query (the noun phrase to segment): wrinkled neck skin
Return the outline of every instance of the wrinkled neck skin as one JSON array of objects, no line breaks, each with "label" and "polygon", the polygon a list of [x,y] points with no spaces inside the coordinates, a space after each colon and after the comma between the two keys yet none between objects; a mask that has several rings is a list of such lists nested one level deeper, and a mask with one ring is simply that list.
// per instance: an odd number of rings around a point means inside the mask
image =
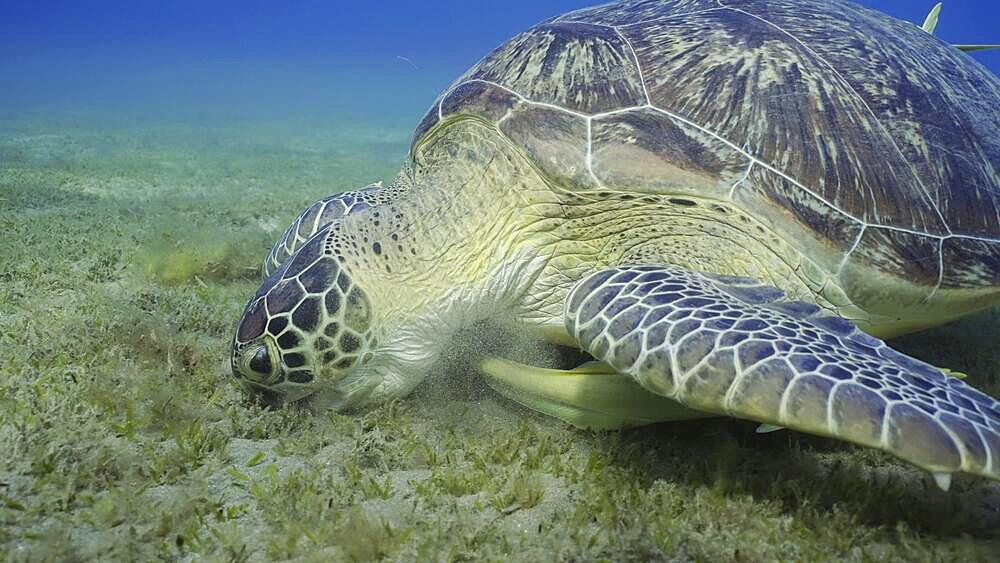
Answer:
[{"label": "wrinkled neck skin", "polygon": [[543,271],[547,259],[527,243],[521,218],[548,197],[545,190],[528,189],[520,158],[482,126],[470,121],[457,135],[454,129],[445,137],[414,150],[416,164],[397,179],[410,187],[391,203],[348,217],[332,228],[328,245],[338,247],[341,265],[371,300],[376,330],[371,360],[341,377],[333,388],[320,390],[312,401],[316,406],[344,410],[407,395],[427,374],[456,331],[480,319],[506,316]]},{"label": "wrinkled neck skin", "polygon": [[[535,339],[575,346],[562,324],[566,292],[593,268],[640,262],[665,262],[692,269],[772,281],[795,298],[804,298],[836,311],[836,295],[826,296],[815,287],[836,288],[823,268],[810,268],[794,258],[803,256],[775,236],[754,236],[741,221],[720,222],[711,202],[677,201],[665,195],[648,194],[638,199],[632,194],[561,187],[546,181],[531,160],[492,127],[471,118],[450,123],[445,136],[432,132],[413,150],[413,165],[398,177],[408,188],[392,202],[363,213],[349,215],[330,231],[343,267],[371,299],[376,332],[370,361],[337,378],[332,388],[320,390],[313,400],[314,405],[343,410],[406,395],[426,376],[458,330],[484,319]],[[727,217],[744,216],[734,208]]]},{"label": "wrinkled neck skin", "polygon": [[869,328],[879,326],[842,291],[835,269],[812,259],[753,216],[729,202],[685,195],[623,193],[600,188],[563,187],[546,180],[526,155],[492,126],[468,118],[449,123],[446,134],[438,136],[432,131],[413,151],[413,165],[398,178],[408,188],[390,203],[345,218],[330,231],[343,267],[371,300],[375,332],[371,360],[336,379],[331,388],[321,390],[313,403],[341,410],[403,396],[423,380],[457,331],[483,319],[534,339],[575,347],[562,322],[567,291],[595,268],[637,263],[666,263],[693,270],[748,277],[782,288],[790,299],[806,300]]}]

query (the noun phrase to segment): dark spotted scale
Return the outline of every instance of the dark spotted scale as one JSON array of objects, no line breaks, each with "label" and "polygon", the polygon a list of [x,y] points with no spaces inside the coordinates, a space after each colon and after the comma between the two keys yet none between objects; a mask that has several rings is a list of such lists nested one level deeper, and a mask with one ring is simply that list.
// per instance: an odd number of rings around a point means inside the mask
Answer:
[{"label": "dark spotted scale", "polygon": [[[265,278],[273,273],[302,247],[311,237],[328,224],[355,213],[360,213],[388,202],[406,190],[399,182],[386,187],[379,183],[367,186],[359,190],[336,194],[318,201],[311,205],[294,220],[266,257],[262,270]],[[314,276],[306,276],[302,282],[309,287],[308,280]]]}]

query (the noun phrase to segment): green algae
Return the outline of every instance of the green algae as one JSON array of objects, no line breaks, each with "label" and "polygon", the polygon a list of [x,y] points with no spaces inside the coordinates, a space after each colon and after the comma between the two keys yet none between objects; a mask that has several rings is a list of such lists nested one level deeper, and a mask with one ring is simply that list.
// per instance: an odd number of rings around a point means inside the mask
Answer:
[{"label": "green algae", "polygon": [[[695,421],[601,434],[580,432],[506,402],[466,373],[441,372],[410,398],[351,416],[289,408],[270,410],[246,400],[226,375],[229,340],[245,301],[256,289],[263,252],[301,208],[319,197],[393,176],[405,151],[407,128],[393,124],[344,124],[306,131],[273,123],[107,127],[88,121],[67,132],[56,122],[0,123],[0,443],[0,554],[10,561],[190,559],[249,561],[295,558],[306,560],[956,560],[988,560],[1000,550],[1000,484],[971,477],[957,477],[950,493],[939,492],[927,476],[879,452],[789,432],[758,435],[751,423],[727,420]],[[970,374],[968,382],[1000,396],[1000,349],[995,342],[1000,312],[993,311],[895,343],[899,348],[928,361]]]},{"label": "green algae", "polygon": [[175,234],[168,228],[161,228],[161,232],[154,242],[144,247],[137,258],[144,273],[151,281],[171,286],[193,283],[204,284],[208,281],[222,283],[239,279],[255,280],[259,278],[262,259],[273,243],[262,228],[227,229],[205,226],[192,231]]}]

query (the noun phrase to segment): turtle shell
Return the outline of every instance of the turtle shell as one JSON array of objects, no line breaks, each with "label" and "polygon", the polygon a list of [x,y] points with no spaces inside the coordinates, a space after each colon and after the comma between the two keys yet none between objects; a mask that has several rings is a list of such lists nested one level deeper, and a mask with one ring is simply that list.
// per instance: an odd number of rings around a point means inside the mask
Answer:
[{"label": "turtle shell", "polygon": [[415,132],[415,145],[435,125],[457,114],[472,114],[495,123],[553,181],[568,189],[683,194],[733,201],[791,240],[811,239],[803,250],[837,272],[849,264],[862,264],[926,287],[929,295],[940,289],[1000,286],[1000,80],[972,58],[913,25],[841,0],[648,0],[619,2],[573,12],[544,22],[512,39],[478,63],[441,95]]}]

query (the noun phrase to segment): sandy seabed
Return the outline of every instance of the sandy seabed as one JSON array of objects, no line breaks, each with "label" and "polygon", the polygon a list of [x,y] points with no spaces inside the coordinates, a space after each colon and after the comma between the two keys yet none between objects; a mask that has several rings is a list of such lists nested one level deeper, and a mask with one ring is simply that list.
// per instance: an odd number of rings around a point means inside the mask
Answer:
[{"label": "sandy seabed", "polygon": [[[70,114],[58,116],[0,116],[0,499],[0,555],[11,561],[176,560],[609,560],[994,560],[1000,553],[1000,483],[964,475],[944,494],[927,475],[880,452],[786,431],[758,435],[752,423],[723,419],[661,425],[612,433],[585,433],[525,410],[495,395],[472,374],[441,370],[411,398],[349,417],[290,408],[267,410],[246,400],[227,375],[228,344],[243,306],[258,285],[260,260],[291,219],[312,200],[393,176],[406,151],[410,124],[390,122],[242,121],[206,124],[113,120],[98,115]],[[934,364],[968,373],[971,384],[1000,397],[1000,310],[895,342],[898,348]]]}]

